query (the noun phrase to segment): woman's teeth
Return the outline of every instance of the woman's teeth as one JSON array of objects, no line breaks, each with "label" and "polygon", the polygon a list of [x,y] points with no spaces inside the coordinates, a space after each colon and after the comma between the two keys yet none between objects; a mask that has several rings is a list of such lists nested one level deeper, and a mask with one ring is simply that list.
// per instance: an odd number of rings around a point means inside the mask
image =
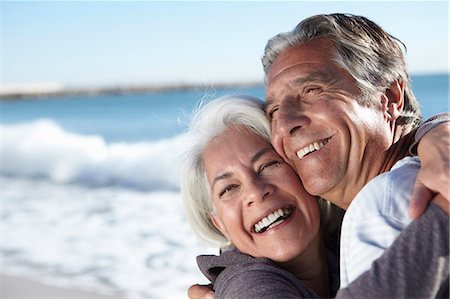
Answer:
[{"label": "woman's teeth", "polygon": [[282,223],[287,218],[292,214],[293,209],[291,208],[285,208],[281,209],[281,208],[277,210],[268,215],[255,224],[254,227],[256,233],[261,233],[265,231]]}]

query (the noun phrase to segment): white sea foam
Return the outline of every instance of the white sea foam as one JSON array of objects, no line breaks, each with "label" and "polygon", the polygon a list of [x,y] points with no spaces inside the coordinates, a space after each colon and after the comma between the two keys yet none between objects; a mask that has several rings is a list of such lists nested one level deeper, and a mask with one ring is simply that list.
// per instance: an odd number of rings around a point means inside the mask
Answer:
[{"label": "white sea foam", "polygon": [[210,253],[211,249],[201,246],[189,228],[184,216],[179,189],[179,166],[184,141],[186,137],[182,135],[156,142],[122,143],[106,143],[101,136],[87,136],[66,131],[49,119],[30,123],[0,126],[2,137],[2,157],[0,175],[2,187],[0,217],[2,225],[2,242],[0,252],[3,272],[43,280],[51,284],[124,294],[124,298],[179,298],[186,297],[187,286],[196,283],[207,283],[195,264],[195,256],[201,253]]},{"label": "white sea foam", "polygon": [[65,131],[54,122],[50,120],[41,120],[31,123],[8,125],[1,125],[3,153],[1,170],[2,175],[18,177],[38,177],[61,183],[77,183],[92,186],[118,186],[143,190],[168,189],[177,191],[179,184],[179,164],[185,136],[181,135],[160,141],[154,142],[122,143],[106,143],[101,136],[87,136]]},{"label": "white sea foam", "polygon": [[2,231],[2,247],[0,251],[3,273],[17,274],[46,281],[51,284],[124,294],[122,298],[186,298],[187,287],[194,283],[207,283],[205,279],[195,265],[195,256],[200,253],[211,253],[211,250],[200,245],[189,228],[183,215],[180,195],[179,191],[144,191],[122,188],[118,186],[95,188],[77,184],[60,184],[43,179],[35,179],[0,177],[2,181],[2,207],[1,211]]}]

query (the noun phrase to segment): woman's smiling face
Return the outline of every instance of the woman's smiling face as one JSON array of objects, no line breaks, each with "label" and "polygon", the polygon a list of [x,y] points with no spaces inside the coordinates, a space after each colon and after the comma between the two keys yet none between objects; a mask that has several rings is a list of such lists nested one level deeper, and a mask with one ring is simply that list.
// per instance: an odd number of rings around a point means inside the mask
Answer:
[{"label": "woman's smiling face", "polygon": [[242,252],[257,257],[266,257],[278,262],[288,262],[299,256],[318,235],[320,223],[320,217],[316,199],[305,191],[298,177],[291,167],[277,154],[270,143],[262,137],[257,135],[245,127],[236,127],[232,126],[211,141],[206,148],[203,154],[203,160],[215,208],[215,212],[211,216],[216,227]]}]

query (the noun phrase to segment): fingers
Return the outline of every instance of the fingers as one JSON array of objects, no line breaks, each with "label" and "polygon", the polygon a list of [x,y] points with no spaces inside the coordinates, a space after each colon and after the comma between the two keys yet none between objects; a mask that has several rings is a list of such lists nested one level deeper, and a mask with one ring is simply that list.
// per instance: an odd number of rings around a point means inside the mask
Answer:
[{"label": "fingers", "polygon": [[[450,187],[448,182],[449,182],[450,175],[449,173],[450,169],[446,169],[446,171],[444,170],[442,174],[437,176],[438,175],[433,176],[435,177],[436,186],[431,186],[435,188],[430,188],[436,191],[449,201],[450,201],[449,195],[450,191],[449,187]],[[430,177],[430,181],[432,180]]]},{"label": "fingers", "polygon": [[423,184],[435,192],[439,193],[450,201],[450,191],[449,187],[450,175],[450,126],[450,122],[445,122],[431,129],[428,133],[424,135],[418,146],[418,153],[421,163],[421,169],[418,176]]},{"label": "fingers", "polygon": [[445,167],[437,165],[433,168],[422,166],[418,175],[418,180],[419,180],[431,190],[435,193],[439,193],[445,198],[449,199],[449,186],[448,182],[450,177],[450,169],[446,169]]},{"label": "fingers", "polygon": [[188,290],[188,297],[191,299],[213,299],[214,297],[214,292],[212,289],[212,285],[203,285],[195,284],[197,285],[192,285]]},{"label": "fingers", "polygon": [[445,212],[448,214],[450,214],[450,205],[448,200],[440,194],[439,194],[435,196],[432,202],[437,205]]},{"label": "fingers", "polygon": [[418,176],[415,183],[413,190],[411,201],[409,207],[409,213],[412,218],[416,219],[423,214],[429,203],[434,197],[434,193],[423,184]]}]

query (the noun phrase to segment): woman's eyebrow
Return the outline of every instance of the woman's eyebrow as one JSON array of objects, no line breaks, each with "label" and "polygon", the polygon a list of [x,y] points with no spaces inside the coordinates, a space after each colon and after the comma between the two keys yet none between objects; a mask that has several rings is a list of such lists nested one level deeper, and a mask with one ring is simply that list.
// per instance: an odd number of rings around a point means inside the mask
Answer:
[{"label": "woman's eyebrow", "polygon": [[272,146],[267,146],[258,151],[251,159],[251,163],[253,164],[254,163],[269,151],[271,151],[273,150]]},{"label": "woman's eyebrow", "polygon": [[222,174],[221,174],[214,178],[212,183],[211,185],[211,189],[214,189],[215,184],[219,181],[222,180],[229,178],[233,175],[232,174],[231,172],[226,172]]},{"label": "woman's eyebrow", "polygon": [[[251,163],[253,164],[254,163],[268,152],[273,150],[272,146],[269,146],[265,147],[256,152],[251,159]],[[215,177],[212,182],[211,187],[213,189],[215,185],[218,181],[230,178],[233,174],[230,172],[225,172]]]}]

